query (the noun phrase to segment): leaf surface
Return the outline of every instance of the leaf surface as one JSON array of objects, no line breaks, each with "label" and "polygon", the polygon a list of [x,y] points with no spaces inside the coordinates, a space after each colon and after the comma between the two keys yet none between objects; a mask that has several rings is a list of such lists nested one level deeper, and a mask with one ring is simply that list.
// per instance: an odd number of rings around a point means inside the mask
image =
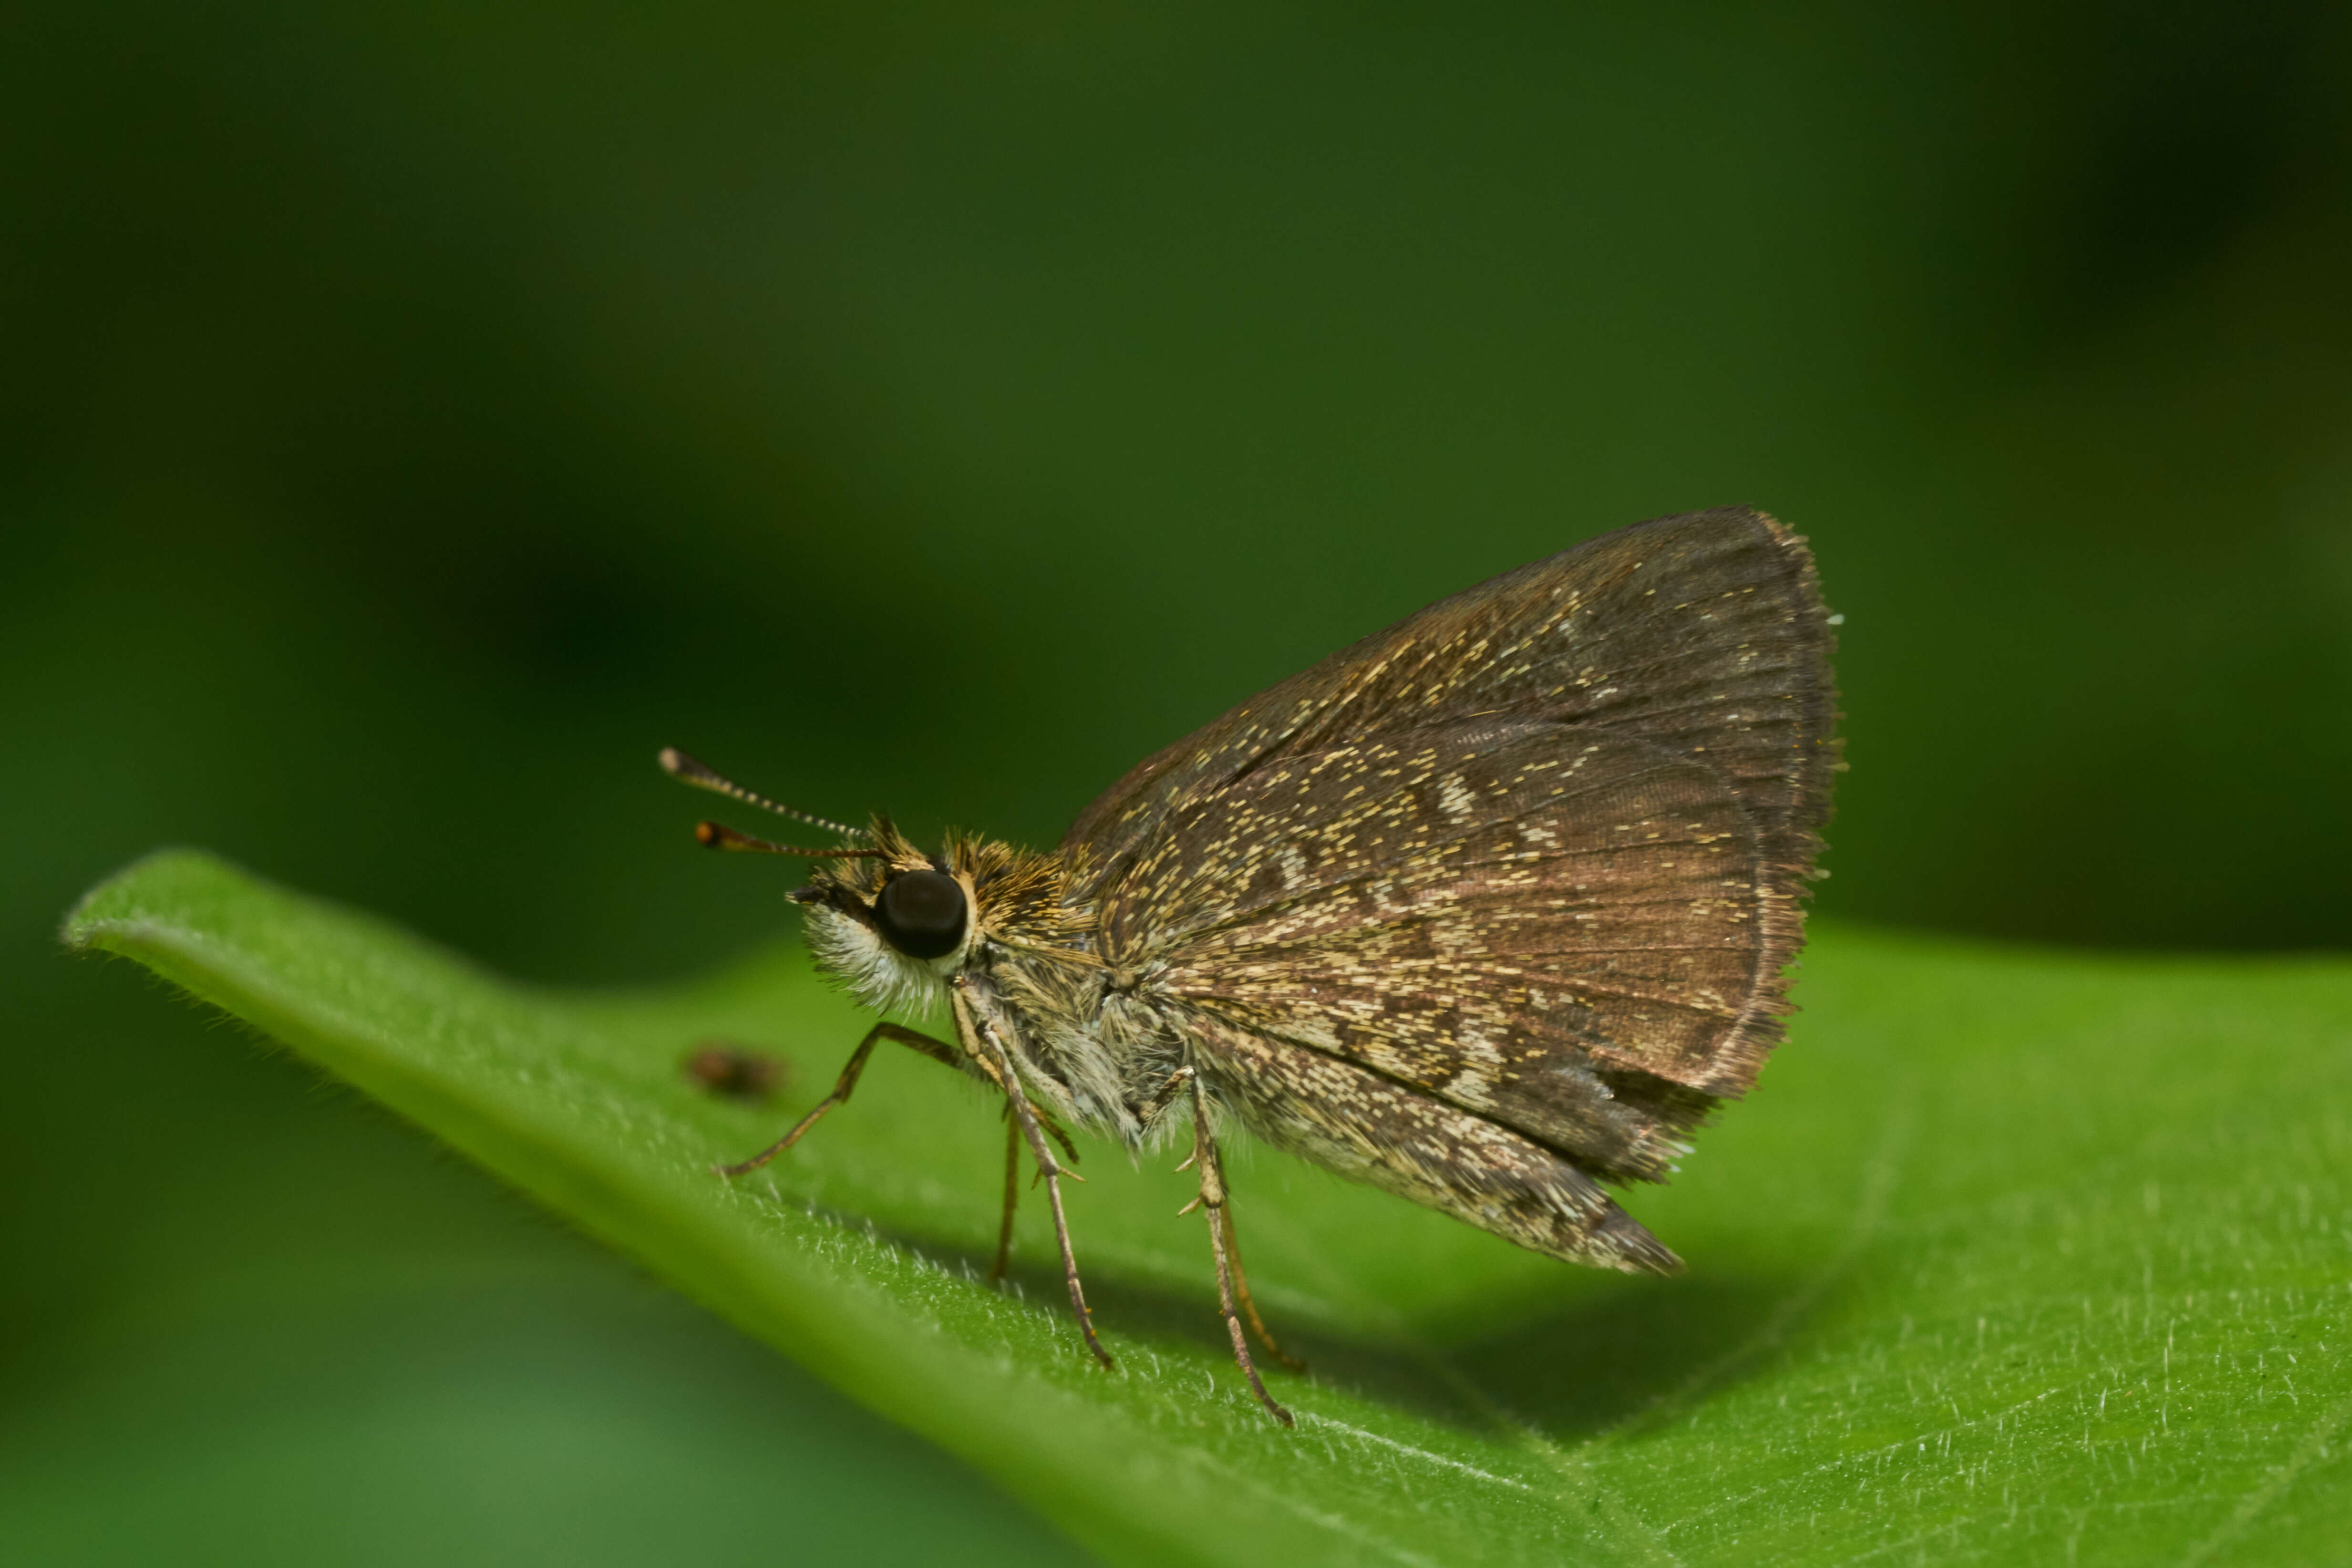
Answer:
[{"label": "leaf surface", "polygon": [[[758,1148],[828,1085],[866,1022],[782,948],[701,984],[655,994],[564,994],[505,982],[383,922],[274,888],[200,853],[164,852],[95,889],[67,924],[69,943],[129,956],[361,1088],[876,1408],[978,1464],[1111,1562],[1381,1564],[2327,1562],[2352,1535],[2352,965],[2336,961],[2126,960],[1958,947],[1833,927],[1818,933],[1796,994],[1805,1008],[1756,1092],[1706,1132],[1673,1186],[1632,1192],[1628,1205],[1691,1264],[1672,1281],[1580,1272],[1262,1150],[1237,1152],[1235,1215],[1260,1300],[1313,1370],[1268,1379],[1301,1423],[1286,1434],[1260,1415],[1223,1347],[1201,1218],[1177,1218],[1189,1178],[1088,1142],[1072,1225],[1116,1374],[1092,1367],[1061,1304],[1041,1202],[1025,1203],[1013,1288],[988,1287],[1003,1133],[975,1089],[909,1052],[885,1052],[853,1100],[782,1162],[730,1185],[710,1165]],[[679,1070],[694,1044],[736,1039],[787,1058],[797,1082],[766,1110],[710,1098]]]}]

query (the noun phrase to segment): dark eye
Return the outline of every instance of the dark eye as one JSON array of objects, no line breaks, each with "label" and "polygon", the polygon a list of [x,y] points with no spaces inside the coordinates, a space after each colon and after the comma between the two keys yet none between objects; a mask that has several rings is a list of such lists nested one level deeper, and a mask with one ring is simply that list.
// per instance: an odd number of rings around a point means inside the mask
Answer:
[{"label": "dark eye", "polygon": [[891,945],[902,953],[920,959],[937,958],[953,952],[962,940],[967,925],[966,900],[959,884],[950,877],[937,870],[924,869],[901,873],[888,879],[873,904],[874,922]]}]

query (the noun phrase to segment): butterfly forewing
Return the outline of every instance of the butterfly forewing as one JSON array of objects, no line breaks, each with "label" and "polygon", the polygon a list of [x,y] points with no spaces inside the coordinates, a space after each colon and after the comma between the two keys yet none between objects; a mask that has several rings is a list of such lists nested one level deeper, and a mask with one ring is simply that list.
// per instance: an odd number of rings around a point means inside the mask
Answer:
[{"label": "butterfly forewing", "polygon": [[1097,877],[1106,879],[1170,810],[1278,757],[1476,714],[1501,713],[1580,721],[1706,754],[1748,807],[1773,858],[1808,859],[1818,848],[1807,837],[1827,816],[1835,701],[1827,661],[1832,641],[1809,554],[1797,536],[1765,515],[1733,508],[1663,519],[1620,530],[1434,604],[1261,694],[1139,764],[1087,808],[1066,837],[1064,849],[1088,848]]},{"label": "butterfly forewing", "polygon": [[[1714,1098],[1743,1091],[1778,1036],[1782,970],[1801,939],[1797,898],[1811,866],[1835,758],[1829,625],[1801,541],[1762,515],[1730,510],[1665,519],[1624,530],[1443,601],[1255,699],[1139,766],[1079,819],[1064,849],[1100,907],[1106,958],[1154,971],[1157,989],[1207,1018],[1195,1045],[1253,1126],[1329,1164],[1349,1137],[1317,1152],[1264,1121],[1286,1099],[1255,1080],[1300,1049],[1381,1082],[1601,1174],[1657,1176]],[[1596,1208],[1585,1220],[1619,1235]]]}]

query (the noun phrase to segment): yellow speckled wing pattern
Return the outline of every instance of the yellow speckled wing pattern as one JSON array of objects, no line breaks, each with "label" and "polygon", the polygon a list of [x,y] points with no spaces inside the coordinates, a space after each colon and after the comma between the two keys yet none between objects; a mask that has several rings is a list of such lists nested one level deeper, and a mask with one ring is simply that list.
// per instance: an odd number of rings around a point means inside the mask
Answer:
[{"label": "yellow speckled wing pattern", "polygon": [[1758,882],[1755,837],[1738,804],[1712,773],[1645,742],[1531,725],[1501,743],[1475,723],[1286,760],[1189,809],[1106,901],[1104,928],[1130,961],[1157,962],[1156,988],[1275,1035],[1356,1061],[1407,1085],[1565,1149],[1612,1173],[1655,1177],[1680,1149],[1678,1134],[1701,1108],[1692,1097],[1625,1093],[1629,1070],[1708,1090],[1749,1070],[1723,1048],[1756,993],[1767,896]]}]

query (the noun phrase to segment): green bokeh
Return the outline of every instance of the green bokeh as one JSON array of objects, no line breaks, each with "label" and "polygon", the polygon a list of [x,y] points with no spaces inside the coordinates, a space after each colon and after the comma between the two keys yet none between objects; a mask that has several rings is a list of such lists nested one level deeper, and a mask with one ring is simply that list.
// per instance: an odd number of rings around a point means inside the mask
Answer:
[{"label": "green bokeh", "polygon": [[[157,842],[187,841],[404,921],[525,977],[614,984],[696,972],[786,926],[776,867],[697,858],[649,752],[670,741],[813,807],[1046,839],[1126,764],[1238,698],[1429,599],[1628,520],[1710,503],[1761,504],[1812,535],[1840,609],[1852,753],[1822,907],[1855,921],[2140,948],[2301,948],[2352,945],[2352,28],[2316,5],[1436,9],[850,9],[21,6],[0,22],[0,950],[11,1091],[0,1103],[0,1422],[41,1458],[84,1557],[644,1560],[653,1540],[745,1562],[868,1531],[875,1557],[1055,1550],[987,1487],[729,1335],[387,1121],[116,970],[58,959],[53,922],[79,889]],[[779,1499],[811,1521],[797,1548],[763,1528]]]}]

